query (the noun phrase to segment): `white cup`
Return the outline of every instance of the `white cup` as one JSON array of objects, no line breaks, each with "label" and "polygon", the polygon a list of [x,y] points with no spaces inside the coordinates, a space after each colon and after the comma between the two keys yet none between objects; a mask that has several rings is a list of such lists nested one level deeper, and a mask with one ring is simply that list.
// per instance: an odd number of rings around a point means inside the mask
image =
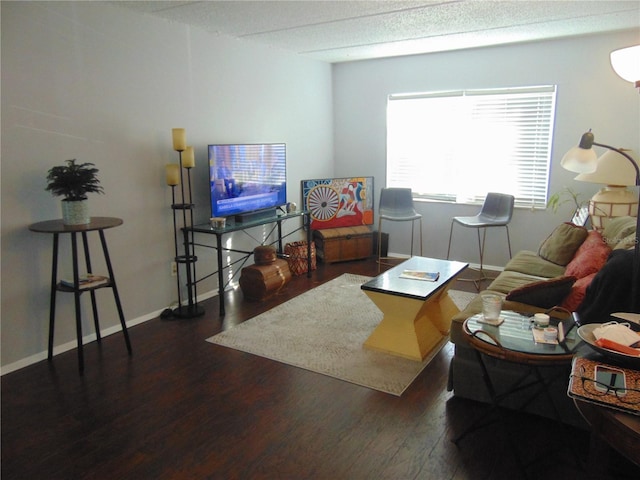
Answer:
[{"label": "white cup", "polygon": [[210,219],[210,223],[211,227],[216,228],[225,228],[226,221],[225,217],[211,217]]},{"label": "white cup", "polygon": [[534,322],[537,327],[541,328],[545,328],[549,326],[549,322],[550,318],[549,315],[542,313],[536,313],[534,316]]},{"label": "white cup", "polygon": [[482,311],[484,319],[489,320],[497,320],[499,319],[502,307],[502,299],[499,295],[488,294],[482,296]]},{"label": "white cup", "polygon": [[551,341],[552,340],[556,340],[558,335],[558,330],[554,327],[546,327],[548,328],[544,328],[543,335],[545,340]]}]

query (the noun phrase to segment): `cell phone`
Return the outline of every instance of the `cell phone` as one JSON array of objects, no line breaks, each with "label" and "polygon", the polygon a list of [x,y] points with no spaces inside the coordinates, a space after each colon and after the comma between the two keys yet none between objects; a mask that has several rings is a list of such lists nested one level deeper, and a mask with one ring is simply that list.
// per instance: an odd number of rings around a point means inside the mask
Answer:
[{"label": "cell phone", "polygon": [[626,389],[626,382],[625,373],[621,370],[602,365],[596,365],[595,370],[595,381],[596,379],[595,388],[599,391],[606,392],[607,388],[602,385],[605,385],[618,390],[616,394],[619,396],[625,395],[623,389]]},{"label": "cell phone", "polygon": [[561,345],[566,341],[567,336],[575,326],[579,328],[581,326],[579,317],[577,313],[573,312],[570,318],[563,320],[559,320],[557,325],[558,331],[558,340]]}]

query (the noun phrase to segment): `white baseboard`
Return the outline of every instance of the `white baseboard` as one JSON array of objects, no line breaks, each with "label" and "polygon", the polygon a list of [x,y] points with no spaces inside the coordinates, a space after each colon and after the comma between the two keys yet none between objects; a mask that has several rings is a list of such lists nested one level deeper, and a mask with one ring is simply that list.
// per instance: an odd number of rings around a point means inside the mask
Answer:
[{"label": "white baseboard", "polygon": [[[1,367],[0,368],[0,376],[4,375],[47,359],[48,353],[46,350]],[[130,328],[134,326],[159,317],[165,308],[149,313],[126,322],[127,328]],[[53,355],[55,356],[73,349],[77,347],[77,341],[73,340],[58,346],[54,346]],[[101,336],[104,337],[120,332],[122,330],[120,325],[116,325],[101,330]],[[211,298],[218,295],[217,289],[198,295],[198,302]],[[83,336],[83,345],[95,341],[97,337],[95,333]],[[497,271],[502,271],[504,267],[499,267],[491,265],[484,265],[485,269]],[[396,256],[400,258],[409,257],[401,254],[396,254],[389,252],[389,256]],[[469,268],[474,269],[479,269],[479,264],[469,264]]]},{"label": "white baseboard", "polygon": [[[47,359],[49,351],[45,350],[29,356],[7,365],[0,367],[0,376],[10,373]],[[153,319],[158,318],[165,308],[146,314],[125,322],[128,328],[141,324]],[[55,356],[73,349],[77,348],[77,341],[73,340],[60,345],[54,346],[53,355]],[[122,327],[118,324],[101,330],[101,335],[103,338],[122,331]],[[198,296],[198,302],[218,295],[217,289],[205,293]],[[94,332],[83,337],[82,341],[83,345],[96,341],[97,337]]]}]

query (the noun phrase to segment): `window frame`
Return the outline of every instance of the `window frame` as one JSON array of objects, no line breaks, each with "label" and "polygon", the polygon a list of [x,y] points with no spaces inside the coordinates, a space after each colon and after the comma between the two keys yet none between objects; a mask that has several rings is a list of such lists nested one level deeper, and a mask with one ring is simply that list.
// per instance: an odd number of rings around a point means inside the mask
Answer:
[{"label": "window frame", "polygon": [[[548,198],[556,111],[557,85],[533,86],[485,89],[472,89],[387,95],[387,128],[386,187],[412,187],[415,200],[471,204],[481,204],[489,191],[499,191],[514,194],[516,207],[525,207],[531,209],[545,209]],[[485,185],[486,190],[467,193],[464,186],[451,192],[430,192],[415,188],[415,172],[433,168],[433,164],[424,164],[422,157],[431,145],[421,132],[411,132],[409,121],[405,120],[405,130],[398,132],[402,125],[391,123],[401,107],[411,105],[393,102],[452,99],[450,109],[460,109],[459,115],[450,117],[456,119],[455,128],[465,124],[467,129],[452,133],[450,131],[438,138],[452,137],[448,144],[462,143],[462,139],[473,139],[474,133],[482,142],[483,134],[474,132],[474,127],[489,125],[487,132],[498,126],[512,131],[513,147],[503,147],[503,163],[511,169],[517,188]],[[436,147],[439,155],[447,155],[446,160],[440,157],[440,169],[452,168],[451,163],[470,172],[477,164],[459,159],[472,156],[459,153],[455,158],[456,145],[446,152]],[[404,155],[416,155],[404,163],[390,156],[400,155],[405,144],[399,147],[401,137],[406,137],[408,145],[415,145],[414,153],[409,153],[412,147],[404,148]],[[432,104],[433,111],[428,119],[432,122],[440,121],[443,117],[438,117],[437,104]],[[475,182],[473,172],[472,177],[461,179],[471,183]],[[479,147],[477,151],[493,151],[493,149]],[[503,146],[504,141],[499,143],[494,139],[493,145]],[[423,163],[414,171],[418,162]],[[396,173],[390,175],[394,168]],[[496,139],[499,133],[494,132]]]}]

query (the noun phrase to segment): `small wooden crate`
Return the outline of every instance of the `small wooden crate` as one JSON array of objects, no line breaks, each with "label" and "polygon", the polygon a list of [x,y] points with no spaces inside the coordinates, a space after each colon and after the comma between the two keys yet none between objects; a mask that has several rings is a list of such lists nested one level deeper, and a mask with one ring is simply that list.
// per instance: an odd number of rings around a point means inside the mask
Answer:
[{"label": "small wooden crate", "polygon": [[373,241],[371,229],[366,225],[351,227],[343,227],[328,229],[314,230],[313,235],[316,246],[318,258],[326,263],[330,263],[360,259],[371,257],[373,246]]},{"label": "small wooden crate", "polygon": [[287,261],[281,259],[277,259],[273,262],[266,265],[253,265],[243,268],[240,276],[239,283],[245,298],[252,300],[263,300],[268,298],[275,294],[291,280],[291,273]]}]

